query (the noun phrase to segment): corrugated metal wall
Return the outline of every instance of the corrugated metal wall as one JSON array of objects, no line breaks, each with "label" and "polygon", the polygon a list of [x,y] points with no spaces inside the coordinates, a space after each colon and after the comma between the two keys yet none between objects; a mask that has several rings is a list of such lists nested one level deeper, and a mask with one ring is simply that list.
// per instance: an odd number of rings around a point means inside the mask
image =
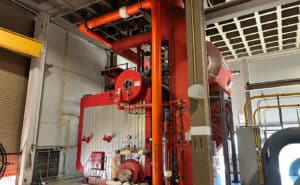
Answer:
[{"label": "corrugated metal wall", "polygon": [[[127,136],[130,135],[132,136],[132,141],[131,146],[136,145],[137,148],[144,148],[145,144],[145,114],[131,114],[127,111],[122,111],[117,109],[115,105],[109,106],[102,106],[90,108],[86,108],[84,114],[83,136],[92,133],[93,137],[89,144],[83,143],[82,148],[82,152],[81,161],[83,165],[86,165],[92,151],[105,151],[108,161],[107,162],[108,169],[111,162],[111,158],[114,151],[124,148],[128,145],[128,141]],[[103,142],[103,136],[109,132],[113,134],[113,139],[111,143]],[[109,168],[108,170],[108,178],[111,176]]]}]

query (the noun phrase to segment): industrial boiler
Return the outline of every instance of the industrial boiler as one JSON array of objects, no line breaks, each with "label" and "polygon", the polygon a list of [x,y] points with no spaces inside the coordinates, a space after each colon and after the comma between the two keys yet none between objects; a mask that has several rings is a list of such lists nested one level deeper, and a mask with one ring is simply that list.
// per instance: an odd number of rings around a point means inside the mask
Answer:
[{"label": "industrial boiler", "polygon": [[[188,110],[190,105],[189,100],[186,25],[184,4],[182,0],[172,1],[162,1],[158,4],[145,0],[137,3],[89,20],[79,26],[79,30],[84,34],[111,49],[112,55],[117,54],[136,64],[135,68],[122,67],[115,62],[111,62],[101,73],[106,80],[106,91],[93,95],[86,95],[81,99],[76,168],[84,174],[86,182],[92,184],[133,184],[140,183],[173,185],[171,184],[188,185],[193,185],[192,167],[191,134],[190,114]],[[226,62],[216,47],[208,41],[206,45],[207,52],[206,61],[197,61],[206,63],[208,74],[209,90],[212,98],[211,105],[211,113],[218,116],[212,118],[212,143],[216,143],[217,148],[223,147],[228,148],[227,140],[232,136],[228,130],[230,123],[225,123],[222,114],[230,115],[231,109],[222,97],[230,97],[232,76],[230,67]],[[125,21],[130,18],[137,19],[137,31],[125,38],[114,40],[97,32],[95,28],[116,21]],[[139,17],[152,16],[152,29],[147,30],[147,26]],[[160,15],[160,19],[157,23],[155,15]],[[162,46],[157,48],[157,41]]]}]

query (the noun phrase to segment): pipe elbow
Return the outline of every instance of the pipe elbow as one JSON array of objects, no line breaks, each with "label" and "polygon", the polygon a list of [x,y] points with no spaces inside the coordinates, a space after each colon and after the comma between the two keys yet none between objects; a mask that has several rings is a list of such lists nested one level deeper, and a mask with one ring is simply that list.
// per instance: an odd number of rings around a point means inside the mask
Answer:
[{"label": "pipe elbow", "polygon": [[79,25],[79,31],[83,33],[86,33],[87,29],[85,24],[83,23]]},{"label": "pipe elbow", "polygon": [[151,9],[152,8],[152,4],[150,0],[145,0],[141,6],[141,8],[147,9]]}]

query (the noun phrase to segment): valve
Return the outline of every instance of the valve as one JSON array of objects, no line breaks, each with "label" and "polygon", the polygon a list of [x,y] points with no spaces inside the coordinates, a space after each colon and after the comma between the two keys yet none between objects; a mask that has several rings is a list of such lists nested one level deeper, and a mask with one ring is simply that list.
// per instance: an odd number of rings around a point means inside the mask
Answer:
[{"label": "valve", "polygon": [[88,143],[86,144],[90,143],[91,139],[92,139],[93,135],[91,132],[90,134],[88,134],[84,136],[83,135],[82,141]]},{"label": "valve", "polygon": [[103,140],[107,142],[108,143],[110,143],[111,142],[113,138],[113,134],[112,133],[108,133],[103,136]]}]

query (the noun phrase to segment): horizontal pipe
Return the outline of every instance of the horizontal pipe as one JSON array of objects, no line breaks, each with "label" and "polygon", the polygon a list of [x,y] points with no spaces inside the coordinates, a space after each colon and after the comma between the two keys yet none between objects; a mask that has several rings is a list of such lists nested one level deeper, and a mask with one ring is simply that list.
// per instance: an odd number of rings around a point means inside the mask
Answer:
[{"label": "horizontal pipe", "polygon": [[253,121],[255,127],[256,125],[256,118],[257,112],[261,110],[262,109],[267,109],[282,108],[291,108],[300,107],[300,104],[289,104],[285,105],[281,105],[267,106],[263,106],[256,108],[253,114]]},{"label": "horizontal pipe", "polygon": [[280,80],[276,81],[263,82],[250,84],[247,84],[246,90],[255,90],[267,88],[271,88],[284,86],[293,85],[299,85],[300,83],[300,78],[295,78],[297,79]]},{"label": "horizontal pipe", "polygon": [[[137,62],[137,53],[133,52],[135,51],[130,50],[127,50],[119,52],[115,53],[117,54],[134,63],[137,64],[138,60]],[[149,66],[149,62],[150,63],[148,60],[144,60],[144,66]]]},{"label": "horizontal pipe", "polygon": [[117,52],[115,53],[123,57],[128,60],[132,61],[133,63],[137,63],[137,55],[134,51],[130,50],[124,50],[126,51]]},{"label": "horizontal pipe", "polygon": [[[117,53],[127,49],[133,48],[137,46],[143,45],[151,42],[152,33],[150,32],[144,32],[128,37],[124,38],[124,39],[112,42],[112,46],[111,49],[115,52]],[[167,30],[163,30],[162,28],[161,34],[162,40],[168,39],[167,38]]]},{"label": "horizontal pipe", "polygon": [[[128,105],[124,106],[119,103],[117,103],[117,109],[122,110],[132,110],[143,109],[152,108],[152,103],[142,104]],[[171,103],[170,102],[166,102],[161,104],[163,105],[161,106],[165,107],[170,106]]]},{"label": "horizontal pipe", "polygon": [[[117,108],[120,110],[128,110],[143,109],[152,108],[153,104],[152,103],[140,104],[129,105],[123,106],[121,105],[121,101],[120,97],[118,97],[115,99],[116,105],[117,103]],[[173,100],[169,102],[164,102],[162,103],[162,107],[167,107],[173,104],[177,104],[180,108],[181,107],[187,102],[181,99],[177,99],[179,100]]]},{"label": "horizontal pipe", "polygon": [[287,96],[295,96],[300,95],[300,92],[293,92],[295,93],[290,93],[274,94],[270,94],[264,95],[254,96],[247,99],[244,105],[244,111],[245,117],[246,127],[248,127],[249,123],[249,117],[248,108],[251,101],[255,99],[266,98],[276,97]]},{"label": "horizontal pipe", "polygon": [[112,44],[112,50],[117,53],[119,52],[117,51],[122,51],[126,49],[128,49],[151,42],[151,32],[145,32],[132,36],[128,37],[118,41],[114,41]]},{"label": "horizontal pipe", "polygon": [[94,32],[89,30],[84,23],[80,25],[79,28],[80,32],[81,32],[87,36],[93,39],[94,39],[99,42],[103,44],[109,48],[112,48],[112,43],[110,42],[102,36],[98,34],[94,33]]},{"label": "horizontal pipe", "polygon": [[[114,11],[110,13],[106,14],[102,16],[97,17],[86,22],[86,24],[89,29],[97,27],[111,22],[116,21],[122,18],[123,18],[120,13],[121,12],[121,8],[120,10]],[[138,13],[140,10],[141,9],[149,9],[151,8],[151,4],[149,0],[146,0],[139,3],[138,3],[125,7],[127,16],[131,16]]]},{"label": "horizontal pipe", "polygon": [[[138,45],[141,45],[151,41],[151,32],[147,33],[143,33],[133,36],[127,38],[120,41],[111,42],[99,34],[95,33],[92,31],[90,29],[121,19],[123,15],[121,15],[122,9],[124,10],[122,7],[119,11],[114,11],[105,15],[97,17],[79,25],[79,29],[82,33],[91,38],[103,44],[107,47],[111,49],[116,53],[134,62],[135,63],[137,63],[137,57],[136,53],[132,52],[132,53],[127,52],[126,54],[122,55],[121,51],[134,47]],[[146,9],[150,9],[151,7],[151,3],[149,0],[145,0],[145,1],[131,5],[127,7],[125,7],[126,14],[128,14],[124,16],[130,16],[135,14],[139,12],[141,8]]]}]

